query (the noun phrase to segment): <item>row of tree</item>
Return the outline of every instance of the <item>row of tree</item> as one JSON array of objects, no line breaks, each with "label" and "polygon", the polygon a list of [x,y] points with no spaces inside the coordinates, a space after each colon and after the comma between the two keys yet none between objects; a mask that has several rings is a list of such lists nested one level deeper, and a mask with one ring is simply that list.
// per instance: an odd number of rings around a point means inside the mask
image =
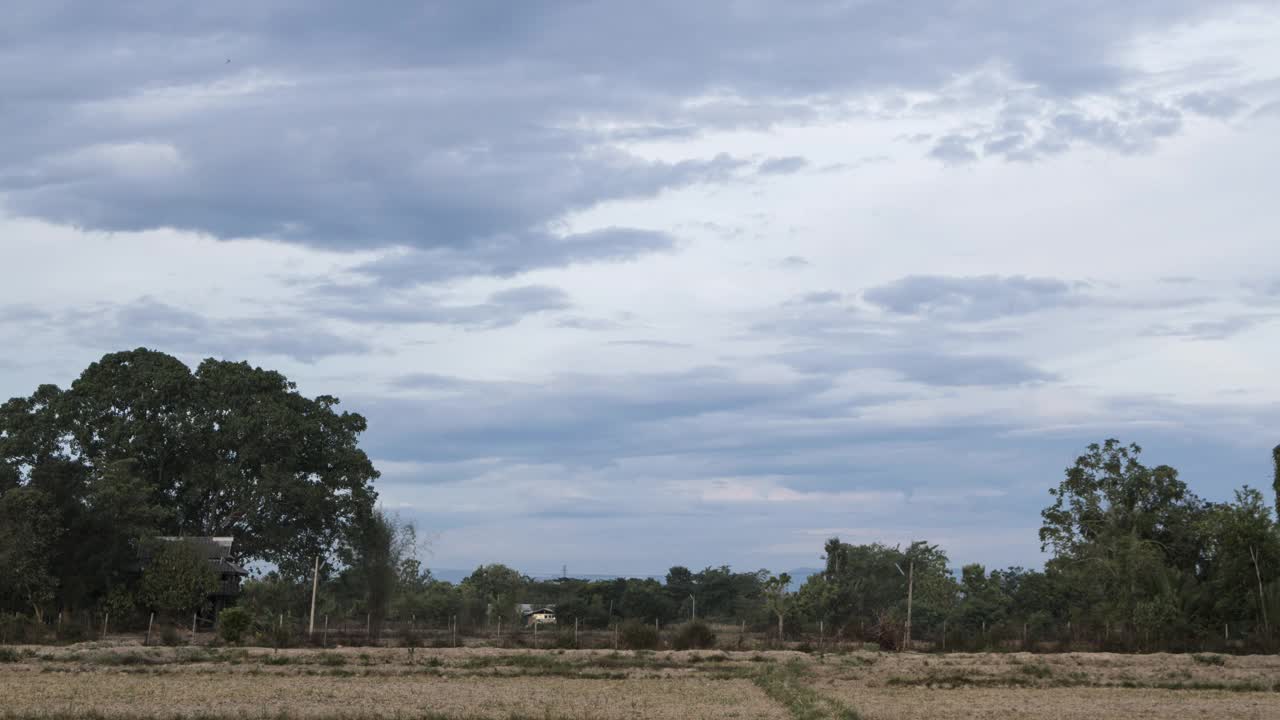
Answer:
[{"label": "row of tree", "polygon": [[[517,622],[516,603],[555,604],[561,621],[599,628],[627,619],[668,624],[694,617],[764,628],[773,623],[778,634],[822,628],[828,637],[860,638],[892,646],[900,645],[909,615],[915,639],[934,644],[979,645],[1030,638],[1085,641],[1118,648],[1193,648],[1221,638],[1254,647],[1268,647],[1278,637],[1271,624],[1280,621],[1280,529],[1261,491],[1245,486],[1228,502],[1207,502],[1191,492],[1172,467],[1143,465],[1140,448],[1112,440],[1090,447],[1068,470],[1042,513],[1041,541],[1050,558],[1042,570],[1011,568],[990,571],[975,563],[954,571],[942,547],[922,541],[898,548],[877,544],[851,545],[834,538],[825,543],[825,567],[791,593],[790,578],[765,571],[735,572],[728,567],[670,568],[664,581],[648,578],[534,580],[502,565],[484,565],[457,585],[433,579],[416,558],[414,528],[380,514],[384,550],[339,572],[322,590],[322,612],[344,617],[382,618],[472,628]],[[274,575],[249,584],[250,602],[269,618],[305,607],[311,586]],[[372,567],[382,567],[381,581],[372,580]]]},{"label": "row of tree", "polygon": [[[664,578],[533,580],[503,565],[484,565],[457,585],[435,579],[421,563],[415,528],[375,509],[375,468],[357,444],[365,419],[337,409],[336,397],[305,398],[283,375],[240,363],[206,360],[193,371],[170,355],[141,349],[104,356],[64,390],[50,384],[0,405],[0,609],[45,618],[52,612],[125,616],[132,610],[185,611],[198,604],[210,579],[199,572],[199,558],[176,556],[144,573],[141,547],[157,536],[233,535],[241,561],[273,570],[245,583],[243,605],[262,618],[304,615],[310,603],[313,562],[320,557],[319,613],[365,619],[373,632],[387,619],[476,628],[517,622],[516,603],[555,604],[561,621],[602,628],[623,618],[668,623],[694,617],[774,627],[779,634],[820,624],[825,633],[896,643],[909,617],[916,638],[1062,634],[1148,647],[1184,647],[1220,635],[1271,642],[1280,618],[1280,530],[1261,492],[1244,486],[1230,502],[1209,502],[1193,494],[1172,467],[1143,465],[1140,448],[1113,440],[1089,447],[1066,472],[1043,512],[1040,539],[1050,557],[1042,570],[965,568],[956,574],[942,548],[921,540],[903,548],[827,541],[824,568],[791,593],[789,577],[721,568],[671,568]],[[1276,489],[1280,492],[1280,451],[1276,448]]]}]

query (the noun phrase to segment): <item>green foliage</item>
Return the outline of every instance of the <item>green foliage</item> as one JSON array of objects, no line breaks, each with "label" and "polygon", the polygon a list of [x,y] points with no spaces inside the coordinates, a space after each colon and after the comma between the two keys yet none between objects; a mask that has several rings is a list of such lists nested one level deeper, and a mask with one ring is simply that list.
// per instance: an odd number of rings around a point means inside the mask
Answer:
[{"label": "green foliage", "polygon": [[185,615],[203,605],[207,597],[218,588],[218,578],[201,552],[191,544],[179,541],[156,541],[150,560],[142,574],[140,593],[142,601],[158,611]]},{"label": "green foliage", "polygon": [[[0,585],[0,607],[42,614],[49,607],[93,608],[112,588],[128,585],[137,558],[138,540],[159,536],[233,535],[242,557],[270,561],[285,574],[301,578],[310,568],[310,560],[335,548],[358,519],[369,516],[375,497],[370,482],[378,475],[356,441],[367,425],[361,416],[337,411],[336,397],[303,398],[283,375],[244,364],[207,359],[194,370],[164,353],[141,349],[105,355],[87,368],[67,389],[43,384],[30,395],[0,403],[0,573],[16,582]],[[23,535],[25,543],[6,542],[8,532]]]},{"label": "green foliage", "polygon": [[254,624],[253,616],[248,610],[242,607],[230,607],[224,609],[219,613],[217,623],[219,636],[226,642],[232,644],[238,644],[246,637],[251,634]]},{"label": "green foliage", "polygon": [[185,637],[175,625],[165,624],[161,629],[160,637],[163,644],[167,646],[177,646],[185,643]]},{"label": "green foliage", "polygon": [[638,621],[629,621],[622,623],[619,629],[620,642],[624,648],[634,650],[646,650],[657,649],[659,642],[659,635],[657,629],[650,624]]},{"label": "green foliage", "polygon": [[717,638],[710,626],[701,621],[693,621],[682,624],[676,631],[671,639],[672,648],[677,650],[708,649],[714,646]]},{"label": "green foliage", "polygon": [[1275,502],[1277,516],[1280,516],[1280,445],[1278,445],[1272,450],[1273,462],[1273,488],[1274,494],[1273,498]]},{"label": "green foliage", "polygon": [[1225,658],[1221,655],[1210,653],[1197,653],[1192,656],[1193,660],[1198,664],[1212,666],[1225,666]]},{"label": "green foliage", "polygon": [[52,500],[46,493],[32,487],[21,487],[7,491],[0,499],[0,578],[5,579],[0,585],[0,602],[6,602],[12,607],[22,607],[33,612],[38,620],[43,617],[44,609],[54,598],[58,582],[51,569],[54,550],[62,532]]}]

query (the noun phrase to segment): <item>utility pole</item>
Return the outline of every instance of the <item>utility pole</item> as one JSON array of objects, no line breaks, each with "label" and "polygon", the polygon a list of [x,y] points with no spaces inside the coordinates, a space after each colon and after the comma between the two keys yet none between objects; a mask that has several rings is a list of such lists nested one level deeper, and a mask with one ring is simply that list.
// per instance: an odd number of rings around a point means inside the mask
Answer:
[{"label": "utility pole", "polygon": [[311,598],[310,609],[309,631],[308,632],[309,638],[314,635],[315,625],[315,619],[316,601],[318,586],[318,573],[320,558],[317,554],[313,572],[313,586]]}]

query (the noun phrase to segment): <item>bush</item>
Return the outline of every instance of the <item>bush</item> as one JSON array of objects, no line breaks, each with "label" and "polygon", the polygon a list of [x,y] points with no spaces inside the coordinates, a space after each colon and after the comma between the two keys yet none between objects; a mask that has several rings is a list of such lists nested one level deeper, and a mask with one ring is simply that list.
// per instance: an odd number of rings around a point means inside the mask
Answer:
[{"label": "bush", "polygon": [[0,663],[15,663],[19,661],[21,657],[17,650],[10,648],[0,647]]},{"label": "bush", "polygon": [[672,640],[672,647],[677,650],[704,649],[713,647],[716,641],[716,635],[707,624],[701,621],[692,621],[679,627]]},{"label": "bush", "polygon": [[553,643],[553,648],[564,649],[573,649],[577,646],[572,632],[560,632],[555,637]]},{"label": "bush", "polygon": [[43,641],[47,631],[44,625],[33,618],[18,614],[12,615],[0,615],[0,637],[4,642],[25,643],[38,643]]},{"label": "bush", "polygon": [[1216,666],[1221,666],[1225,665],[1225,658],[1221,655],[1209,653],[1200,653],[1192,656],[1194,661],[1198,664]]},{"label": "bush", "polygon": [[626,648],[632,650],[657,649],[659,642],[659,636],[656,628],[648,624],[635,621],[629,621],[622,624],[619,630],[621,644]]},{"label": "bush", "polygon": [[179,631],[175,626],[166,624],[161,628],[161,642],[167,646],[175,646],[183,644],[183,640]]},{"label": "bush", "polygon": [[231,607],[222,610],[218,616],[218,635],[226,642],[232,644],[239,644],[252,629],[253,621],[252,615],[245,609],[241,607]]},{"label": "bush", "polygon": [[57,633],[58,640],[62,642],[75,643],[83,641],[88,635],[87,629],[81,624],[69,622],[65,622],[58,628]]}]

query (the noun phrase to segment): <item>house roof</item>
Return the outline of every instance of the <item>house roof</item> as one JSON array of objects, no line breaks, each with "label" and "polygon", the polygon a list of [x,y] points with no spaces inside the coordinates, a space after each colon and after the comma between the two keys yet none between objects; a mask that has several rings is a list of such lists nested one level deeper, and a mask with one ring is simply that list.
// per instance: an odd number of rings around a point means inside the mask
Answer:
[{"label": "house roof", "polygon": [[234,537],[226,536],[162,536],[155,539],[170,542],[182,542],[194,548],[209,560],[215,572],[222,574],[233,574],[246,576],[250,573],[235,561],[232,550],[234,543]]},{"label": "house roof", "polygon": [[544,612],[554,614],[556,605],[535,605],[522,603],[516,606],[523,615],[527,615]]}]

